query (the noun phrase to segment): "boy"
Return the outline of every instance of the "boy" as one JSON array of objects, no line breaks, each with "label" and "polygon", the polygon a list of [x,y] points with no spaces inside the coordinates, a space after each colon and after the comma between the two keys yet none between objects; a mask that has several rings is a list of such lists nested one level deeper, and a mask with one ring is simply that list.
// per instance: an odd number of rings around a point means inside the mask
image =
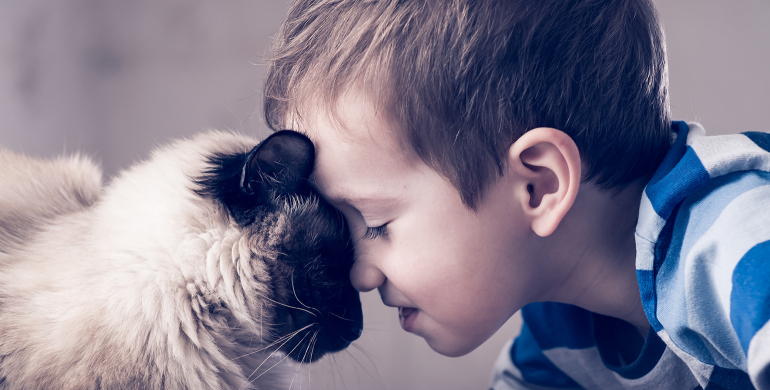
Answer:
[{"label": "boy", "polygon": [[307,133],[318,148],[313,185],[344,214],[354,236],[357,257],[350,279],[360,292],[378,288],[384,304],[398,308],[403,329],[423,337],[434,350],[449,357],[466,354],[483,342],[520,308],[524,319],[521,335],[503,350],[494,372],[492,389],[584,388],[599,389],[770,389],[770,206],[770,136],[761,133],[705,138],[699,126],[670,121],[664,41],[650,0],[434,1],[351,1],[313,0],[294,3],[275,44],[265,90],[265,116],[272,129],[290,128]]}]

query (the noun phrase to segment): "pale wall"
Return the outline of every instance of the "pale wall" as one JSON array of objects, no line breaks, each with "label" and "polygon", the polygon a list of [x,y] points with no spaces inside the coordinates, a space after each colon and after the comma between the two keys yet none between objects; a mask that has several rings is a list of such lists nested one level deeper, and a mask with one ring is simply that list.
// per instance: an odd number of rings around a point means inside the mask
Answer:
[{"label": "pale wall", "polygon": [[[259,64],[270,34],[275,32],[286,9],[285,2],[234,0],[223,2],[196,0],[174,1],[0,0],[0,144],[32,154],[48,156],[80,150],[100,159],[109,175],[146,155],[150,149],[172,137],[189,134],[210,127],[235,129],[259,135],[268,134],[261,118],[260,89],[265,68]],[[765,120],[770,108],[770,2],[763,0],[658,0],[668,39],[672,106],[675,118],[701,121],[711,134],[770,129]],[[400,331],[396,311],[382,306],[376,293],[364,294],[366,329],[356,348],[325,361],[299,377],[293,388],[314,389],[484,389],[494,360],[502,343],[517,333],[520,322],[516,316],[488,342],[466,357],[451,359],[434,354],[422,340]]]}]

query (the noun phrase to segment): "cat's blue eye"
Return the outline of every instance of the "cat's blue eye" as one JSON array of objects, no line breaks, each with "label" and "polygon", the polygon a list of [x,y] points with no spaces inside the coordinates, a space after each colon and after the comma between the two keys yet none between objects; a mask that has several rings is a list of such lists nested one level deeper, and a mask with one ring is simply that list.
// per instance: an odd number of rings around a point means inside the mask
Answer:
[{"label": "cat's blue eye", "polygon": [[363,239],[368,239],[372,240],[386,236],[387,236],[387,223],[377,227],[367,227],[363,235]]}]

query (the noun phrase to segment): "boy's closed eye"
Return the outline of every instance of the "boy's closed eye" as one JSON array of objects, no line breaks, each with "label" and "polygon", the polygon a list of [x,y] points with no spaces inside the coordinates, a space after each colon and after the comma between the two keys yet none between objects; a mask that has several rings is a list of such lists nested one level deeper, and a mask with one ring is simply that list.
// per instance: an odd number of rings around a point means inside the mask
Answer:
[{"label": "boy's closed eye", "polygon": [[383,220],[386,215],[392,216],[398,208],[398,205],[402,204],[397,197],[373,196],[351,196],[347,193],[344,193],[349,196],[332,196],[328,197],[329,201],[347,216],[350,226],[358,225],[359,226],[363,225],[364,230],[361,238],[367,240],[373,240],[389,236],[387,226],[393,221],[389,221],[378,226],[370,227],[366,220],[371,220],[376,222]]},{"label": "boy's closed eye", "polygon": [[363,235],[362,238],[372,240],[387,236],[387,227],[388,223],[386,223],[377,227],[369,227],[367,226]]}]

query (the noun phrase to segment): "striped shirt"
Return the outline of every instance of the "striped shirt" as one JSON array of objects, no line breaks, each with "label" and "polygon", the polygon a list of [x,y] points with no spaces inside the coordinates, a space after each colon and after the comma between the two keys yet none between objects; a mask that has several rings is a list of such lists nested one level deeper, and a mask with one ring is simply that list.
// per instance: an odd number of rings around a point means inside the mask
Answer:
[{"label": "striped shirt", "polygon": [[495,390],[516,389],[770,389],[770,133],[751,133],[706,137],[701,125],[674,122],[672,126],[675,142],[644,191],[636,231],[636,268],[643,306],[651,327],[644,340],[633,326],[621,320],[596,314],[572,305],[549,302],[532,303],[521,310],[524,322],[520,335],[505,346],[495,366],[491,388]]}]

